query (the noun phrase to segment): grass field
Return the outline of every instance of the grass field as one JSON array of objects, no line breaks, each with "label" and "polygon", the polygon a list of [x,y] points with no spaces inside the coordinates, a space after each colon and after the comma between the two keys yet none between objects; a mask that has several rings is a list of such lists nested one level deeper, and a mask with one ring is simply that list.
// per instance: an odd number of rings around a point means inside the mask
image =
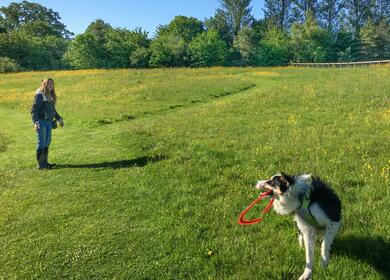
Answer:
[{"label": "grass field", "polygon": [[[390,67],[351,69],[235,68],[140,70],[104,70],[37,72],[0,75],[0,279],[297,279],[304,269],[304,251],[299,247],[295,228],[291,216],[279,216],[272,212],[260,224],[244,227],[237,225],[238,214],[259,194],[253,187],[256,181],[282,171],[289,173],[308,172],[318,175],[334,187],[343,202],[343,227],[334,244],[329,267],[325,270],[319,264],[319,245],[316,249],[314,279],[390,279],[390,102]],[[65,128],[54,130],[50,160],[60,165],[56,170],[36,171],[35,152],[36,140],[29,113],[34,93],[41,79],[48,76],[55,78],[58,98],[57,108],[65,121]]]}]

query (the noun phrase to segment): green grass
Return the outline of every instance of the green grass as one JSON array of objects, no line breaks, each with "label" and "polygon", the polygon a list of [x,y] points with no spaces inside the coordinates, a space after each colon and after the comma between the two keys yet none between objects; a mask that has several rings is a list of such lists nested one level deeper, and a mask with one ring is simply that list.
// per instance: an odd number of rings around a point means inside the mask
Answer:
[{"label": "green grass", "polygon": [[[37,72],[0,75],[0,279],[297,279],[304,269],[304,251],[299,248],[295,227],[290,216],[279,216],[272,211],[261,224],[244,227],[237,225],[237,216],[258,194],[253,187],[256,181],[280,171],[291,173],[310,172],[330,182],[343,201],[343,228],[336,238],[329,267],[325,271],[319,264],[319,250],[317,245],[314,278],[322,279],[388,279],[390,275],[390,192],[389,188],[390,154],[390,67],[351,69],[235,68],[131,70],[104,70]],[[57,109],[65,120],[65,128],[54,130],[50,159],[59,165],[58,170],[38,171],[34,160],[35,138],[29,114],[32,98],[40,80],[47,76],[55,78],[58,99]]]}]

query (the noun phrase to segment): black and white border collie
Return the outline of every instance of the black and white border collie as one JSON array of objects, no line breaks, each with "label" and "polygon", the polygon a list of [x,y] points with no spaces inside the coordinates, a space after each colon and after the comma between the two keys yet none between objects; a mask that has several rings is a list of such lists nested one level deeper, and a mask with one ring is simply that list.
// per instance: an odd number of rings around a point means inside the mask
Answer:
[{"label": "black and white border collie", "polygon": [[314,248],[316,235],[317,231],[323,232],[323,240],[321,246],[321,263],[324,268],[329,264],[329,254],[331,245],[339,229],[341,222],[341,201],[332,189],[317,177],[307,174],[291,176],[283,173],[272,176],[270,179],[258,181],[256,189],[268,189],[273,191],[272,197],[275,198],[273,206],[275,211],[280,215],[294,214],[294,219],[297,224],[299,233],[298,236],[300,247],[304,245],[306,253],[306,266],[304,271],[299,280],[311,279],[314,257]]}]

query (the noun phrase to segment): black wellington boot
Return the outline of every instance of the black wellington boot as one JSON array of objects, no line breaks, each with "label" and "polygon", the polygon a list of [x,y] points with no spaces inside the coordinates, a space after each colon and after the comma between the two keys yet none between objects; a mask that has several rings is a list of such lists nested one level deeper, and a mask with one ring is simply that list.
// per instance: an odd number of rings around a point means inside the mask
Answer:
[{"label": "black wellington boot", "polygon": [[48,147],[44,149],[44,158],[45,164],[47,169],[51,169],[55,167],[57,165],[55,164],[50,164],[48,161],[49,148]]},{"label": "black wellington boot", "polygon": [[37,168],[41,170],[46,169],[46,165],[44,157],[44,149],[37,149],[36,152],[36,156],[38,164]]}]

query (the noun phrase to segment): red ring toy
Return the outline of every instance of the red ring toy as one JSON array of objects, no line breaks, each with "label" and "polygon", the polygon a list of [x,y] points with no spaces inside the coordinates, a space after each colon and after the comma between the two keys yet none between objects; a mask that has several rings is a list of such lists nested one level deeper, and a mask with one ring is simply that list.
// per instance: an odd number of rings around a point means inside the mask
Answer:
[{"label": "red ring toy", "polygon": [[[271,194],[272,194],[273,191],[271,190],[267,190],[269,191],[260,194],[258,198],[253,201],[240,215],[238,219],[238,223],[241,225],[249,225],[257,223],[263,220],[263,218],[261,217],[250,220],[245,220],[244,217],[249,210],[257,203],[265,197]],[[274,202],[274,198],[271,198],[271,199],[267,206],[263,209],[262,213],[265,214],[269,211],[272,206],[273,202]]]}]

